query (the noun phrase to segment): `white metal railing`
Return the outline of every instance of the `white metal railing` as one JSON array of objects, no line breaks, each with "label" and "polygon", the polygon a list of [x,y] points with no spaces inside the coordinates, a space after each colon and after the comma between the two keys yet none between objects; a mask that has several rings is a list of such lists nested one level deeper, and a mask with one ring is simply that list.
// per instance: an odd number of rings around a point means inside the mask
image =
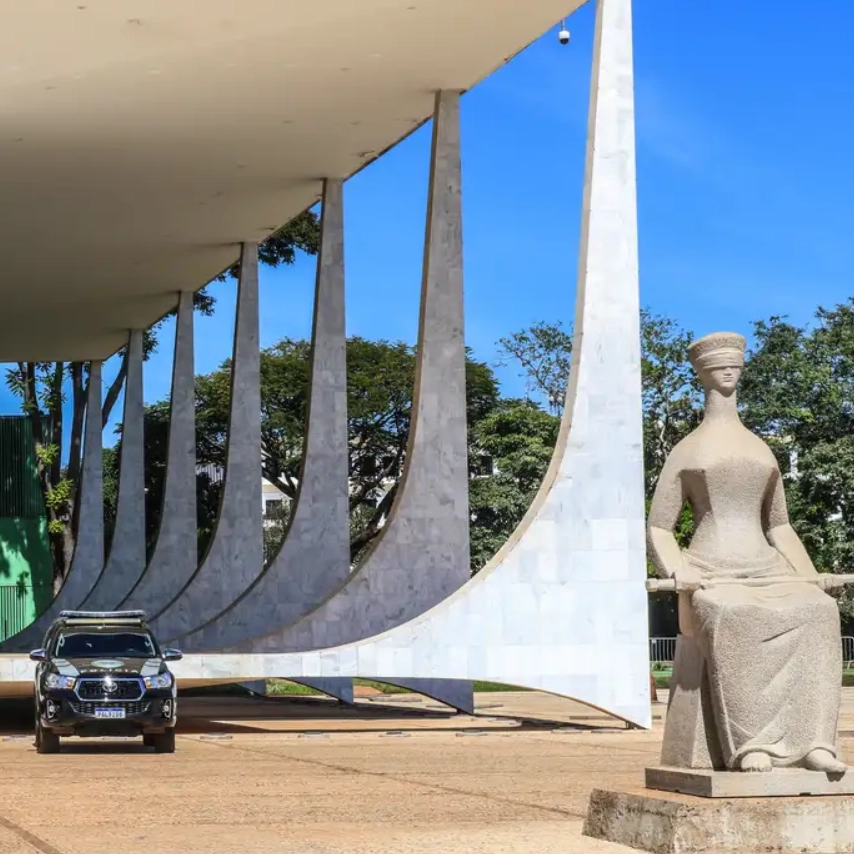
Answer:
[{"label": "white metal railing", "polygon": [[675,654],[677,637],[652,637],[650,640],[650,659],[653,665],[672,664]]},{"label": "white metal railing", "polygon": [[[671,665],[675,657],[677,637],[651,637],[650,642],[650,659],[653,665]],[[841,639],[844,665],[846,669],[854,666],[854,636],[843,636]]]}]

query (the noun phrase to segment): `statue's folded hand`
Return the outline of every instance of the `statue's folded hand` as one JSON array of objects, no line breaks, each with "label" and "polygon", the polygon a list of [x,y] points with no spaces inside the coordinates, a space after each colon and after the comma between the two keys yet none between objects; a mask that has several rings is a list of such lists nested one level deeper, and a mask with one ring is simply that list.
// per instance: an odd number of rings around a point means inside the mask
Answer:
[{"label": "statue's folded hand", "polygon": [[700,589],[704,586],[702,577],[699,571],[685,559],[683,555],[680,567],[673,575],[677,585],[677,588],[682,587],[692,590]]},{"label": "statue's folded hand", "polygon": [[835,589],[839,586],[836,578],[830,573],[817,573],[817,583],[821,590],[825,592]]}]

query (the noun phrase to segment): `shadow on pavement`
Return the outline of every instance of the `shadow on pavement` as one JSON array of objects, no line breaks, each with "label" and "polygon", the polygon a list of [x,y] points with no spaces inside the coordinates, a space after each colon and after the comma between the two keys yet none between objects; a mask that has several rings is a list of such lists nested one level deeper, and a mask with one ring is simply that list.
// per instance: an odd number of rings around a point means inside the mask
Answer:
[{"label": "shadow on pavement", "polygon": [[[362,701],[350,706],[329,698],[304,696],[267,698],[227,694],[223,696],[179,697],[178,735],[242,734],[265,734],[317,736],[327,733],[371,733],[381,735],[396,735],[411,732],[455,732],[461,735],[559,730],[568,733],[622,731],[622,726],[610,718],[593,715],[580,717],[571,721],[536,718],[496,711],[502,704],[490,704],[472,717],[449,708],[439,709],[422,705],[407,707],[391,697],[388,703]],[[0,705],[0,735],[8,740],[23,740],[33,732],[33,711],[32,698],[4,700]],[[63,740],[63,752],[141,752],[146,750],[138,740],[75,739]]]}]

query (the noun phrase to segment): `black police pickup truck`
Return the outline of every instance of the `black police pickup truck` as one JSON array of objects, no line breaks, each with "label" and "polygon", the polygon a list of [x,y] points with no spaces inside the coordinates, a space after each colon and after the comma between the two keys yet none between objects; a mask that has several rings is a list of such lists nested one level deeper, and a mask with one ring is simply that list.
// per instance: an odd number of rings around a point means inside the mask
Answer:
[{"label": "black police pickup truck", "polygon": [[181,660],[180,651],[169,649],[161,650],[146,622],[143,611],[107,612],[63,611],[46,633],[43,648],[29,653],[35,663],[36,747],[39,753],[59,752],[61,736],[142,736],[146,745],[161,753],[174,753],[177,704],[176,682],[166,663]]}]

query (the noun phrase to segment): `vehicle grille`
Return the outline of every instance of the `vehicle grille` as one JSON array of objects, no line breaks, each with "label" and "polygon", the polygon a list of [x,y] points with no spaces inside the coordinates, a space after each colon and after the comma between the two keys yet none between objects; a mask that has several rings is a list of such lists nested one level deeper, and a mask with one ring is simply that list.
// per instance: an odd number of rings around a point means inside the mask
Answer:
[{"label": "vehicle grille", "polygon": [[102,679],[90,678],[84,678],[79,681],[77,689],[78,697],[82,700],[98,700],[111,702],[121,700],[140,700],[144,690],[139,680],[135,678],[129,679],[114,679],[115,690],[111,692],[104,691],[104,683]]},{"label": "vehicle grille", "polygon": [[[131,702],[126,701],[122,702],[110,703],[109,708],[123,708],[127,717],[143,714],[148,710],[150,703],[141,701]],[[72,702],[70,704],[75,714],[94,716],[96,708],[104,708],[104,704],[100,702],[83,701],[78,703]]]}]

